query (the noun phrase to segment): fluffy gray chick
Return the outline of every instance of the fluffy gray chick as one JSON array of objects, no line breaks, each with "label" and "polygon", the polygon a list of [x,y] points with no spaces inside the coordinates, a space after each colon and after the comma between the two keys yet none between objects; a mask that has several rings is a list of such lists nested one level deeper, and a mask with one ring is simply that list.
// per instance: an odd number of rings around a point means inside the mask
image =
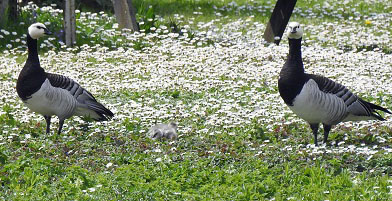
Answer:
[{"label": "fluffy gray chick", "polygon": [[160,139],[165,138],[171,140],[176,140],[178,136],[177,133],[177,124],[172,122],[168,124],[158,124],[154,126],[150,129],[148,133],[149,137],[156,140],[156,139]]}]

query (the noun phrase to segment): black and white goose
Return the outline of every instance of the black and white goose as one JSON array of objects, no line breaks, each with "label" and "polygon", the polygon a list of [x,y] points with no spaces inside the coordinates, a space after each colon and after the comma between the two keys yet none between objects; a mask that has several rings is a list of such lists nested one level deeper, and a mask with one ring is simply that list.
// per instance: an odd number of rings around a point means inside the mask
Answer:
[{"label": "black and white goose", "polygon": [[64,123],[64,120],[73,116],[85,116],[97,121],[104,121],[112,118],[114,114],[95,99],[92,94],[83,88],[77,83],[68,77],[56,74],[46,73],[40,65],[37,49],[37,39],[43,36],[51,34],[43,24],[39,23],[34,23],[28,29],[27,39],[28,53],[28,57],[26,62],[18,77],[16,89],[19,96],[28,108],[33,111],[43,115],[47,124],[46,133],[49,133],[50,129],[51,117],[54,115],[58,116],[59,120],[59,125],[58,134],[60,134]]},{"label": "black and white goose", "polygon": [[309,123],[314,135],[314,141],[317,146],[317,136],[319,125],[322,122],[324,129],[324,143],[326,143],[332,126],[345,121],[376,120],[386,120],[375,110],[379,110],[388,113],[392,113],[384,108],[363,100],[351,92],[346,87],[327,78],[322,76],[305,73],[302,60],[301,51],[301,43],[303,30],[298,22],[291,22],[288,26],[289,52],[287,59],[280,73],[280,77],[278,81],[278,86],[280,95],[284,101],[295,114]]}]

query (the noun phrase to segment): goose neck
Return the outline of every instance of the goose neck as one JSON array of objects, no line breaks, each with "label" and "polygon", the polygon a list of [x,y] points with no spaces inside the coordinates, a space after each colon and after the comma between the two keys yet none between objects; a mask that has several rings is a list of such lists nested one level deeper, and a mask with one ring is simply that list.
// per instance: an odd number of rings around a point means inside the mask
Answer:
[{"label": "goose neck", "polygon": [[302,61],[301,44],[301,42],[302,38],[298,39],[289,39],[289,59],[301,60]]},{"label": "goose neck", "polygon": [[39,63],[38,51],[37,44],[37,39],[33,39],[29,34],[27,34],[27,38],[28,54],[28,61],[35,62]]}]

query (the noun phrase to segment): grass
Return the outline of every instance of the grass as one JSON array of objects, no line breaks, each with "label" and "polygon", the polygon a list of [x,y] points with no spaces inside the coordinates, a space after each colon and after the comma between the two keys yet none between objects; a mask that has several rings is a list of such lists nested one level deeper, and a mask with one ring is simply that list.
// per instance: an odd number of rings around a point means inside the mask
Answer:
[{"label": "grass", "polygon": [[[67,155],[62,151],[54,151],[54,147],[45,151],[53,153],[43,153],[31,147],[23,147],[33,153],[19,156],[17,160],[7,163],[3,168],[2,175],[6,173],[7,177],[2,177],[4,195],[3,199],[24,200],[51,200],[55,199],[66,200],[72,199],[85,200],[106,200],[139,199],[201,200],[209,199],[216,200],[259,200],[269,199],[284,200],[288,198],[296,200],[300,199],[311,200],[389,200],[391,180],[387,176],[373,175],[365,172],[354,175],[340,166],[346,162],[335,159],[326,160],[322,157],[311,161],[301,161],[293,154],[295,158],[291,159],[286,156],[275,162],[268,162],[262,157],[249,156],[249,152],[237,154],[235,149],[225,152],[202,155],[186,152],[181,154],[181,146],[177,146],[177,151],[171,151],[173,147],[167,144],[161,144],[161,149],[165,156],[161,161],[156,160],[163,155],[159,153],[143,153],[144,146],[131,146],[125,152],[125,146],[118,150],[112,152],[102,147],[88,153]],[[105,158],[108,154],[116,163],[111,167],[105,163]],[[116,147],[115,143],[106,141],[104,146],[111,144]],[[72,145],[68,145],[69,149],[73,149]]]},{"label": "grass", "polygon": [[[48,71],[71,76],[117,114],[114,120],[104,123],[86,122],[77,117],[66,120],[64,131],[61,135],[54,134],[58,124],[54,121],[50,135],[44,134],[45,122],[39,115],[29,113],[17,96],[14,88],[18,74],[26,58],[25,47],[10,49],[5,47],[0,55],[0,79],[2,83],[0,102],[0,200],[390,200],[392,196],[392,156],[391,152],[392,134],[390,116],[386,122],[341,123],[330,132],[331,146],[312,147],[313,139],[309,127],[290,112],[278,96],[276,80],[287,53],[286,39],[281,46],[269,46],[261,41],[263,27],[259,25],[268,19],[269,13],[265,6],[272,6],[274,2],[235,1],[237,5],[228,4],[232,1],[166,1],[145,1],[143,7],[153,6],[158,23],[165,23],[172,18],[182,26],[188,25],[200,41],[213,41],[199,46],[186,38],[173,38],[162,33],[162,37],[141,36],[116,32],[108,22],[102,32],[93,32],[106,20],[112,21],[111,17],[80,12],[79,25],[86,28],[79,36],[85,36],[78,46],[72,49],[58,48],[56,40],[44,42],[48,46],[40,48],[41,65]],[[370,36],[391,31],[388,21],[378,16],[371,18],[371,13],[391,13],[391,3],[380,1],[366,7],[361,0],[348,1],[346,14],[338,23],[339,13],[328,12],[321,17],[312,18],[308,6],[319,16],[324,12],[316,5],[323,5],[322,1],[299,1],[293,18],[306,20],[306,36],[303,52],[306,71],[326,75],[341,82],[367,100],[392,109],[390,77],[390,55],[373,49],[355,51],[363,34]],[[179,127],[179,139],[175,141],[154,141],[146,137],[147,131],[153,124],[177,120]],[[252,7],[242,10],[241,5],[255,5],[267,10],[264,15]],[[366,41],[381,47],[388,47],[390,41]],[[42,20],[51,22],[50,26],[56,26],[59,19],[48,16]],[[361,14],[361,20],[349,19],[354,13],[353,8]],[[329,1],[333,9],[342,7],[340,1]],[[205,33],[216,28],[219,33],[208,38]],[[143,48],[133,48],[130,41],[143,43]],[[214,6],[223,9],[221,17],[216,16]],[[14,39],[20,38],[26,27],[22,26]],[[373,25],[362,24],[367,14]],[[108,37],[107,43],[100,43],[98,39],[103,36]],[[324,35],[331,37],[326,42],[318,40]],[[86,29],[92,20],[99,25]],[[137,7],[142,7],[141,1],[134,1]],[[124,39],[113,48],[114,41]],[[90,39],[97,42],[87,42],[85,46],[80,45]],[[222,20],[206,26],[209,21]],[[350,50],[343,50],[344,45],[349,45]],[[87,17],[80,21],[81,14]],[[193,14],[195,10],[204,14]],[[248,21],[250,15],[256,16]]]}]

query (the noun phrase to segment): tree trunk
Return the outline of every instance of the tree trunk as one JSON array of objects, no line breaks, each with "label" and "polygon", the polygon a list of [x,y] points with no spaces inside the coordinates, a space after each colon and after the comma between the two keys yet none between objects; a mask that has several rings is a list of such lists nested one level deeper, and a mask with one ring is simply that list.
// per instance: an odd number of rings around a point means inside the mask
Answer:
[{"label": "tree trunk", "polygon": [[1,27],[5,26],[5,22],[8,20],[8,16],[6,15],[7,7],[8,9],[9,0],[0,0],[0,27]]},{"label": "tree trunk", "polygon": [[132,28],[133,26],[132,30],[135,31],[139,31],[140,29],[136,19],[136,12],[137,12],[133,5],[132,0],[127,0],[128,2],[128,7],[130,12],[130,16],[132,24]]},{"label": "tree trunk", "polygon": [[267,27],[264,33],[264,39],[269,42],[275,42],[278,46],[279,44],[282,36],[290,18],[293,10],[295,6],[297,0],[278,0],[273,11],[273,12],[267,25]]},{"label": "tree trunk", "polygon": [[11,21],[16,21],[18,15],[17,4],[17,0],[0,0],[0,26],[2,27],[7,26],[8,22],[8,21],[13,20]]},{"label": "tree trunk", "polygon": [[129,29],[133,31],[139,31],[139,28],[136,19],[136,12],[132,4],[132,0],[112,0],[116,18],[120,29],[125,28]]},{"label": "tree trunk", "polygon": [[17,0],[9,0],[9,19],[14,20],[12,21],[16,21],[18,16],[17,4]]},{"label": "tree trunk", "polygon": [[65,40],[65,42],[68,47],[72,47],[76,42],[76,27],[75,8],[75,0],[65,0],[64,19]]}]

